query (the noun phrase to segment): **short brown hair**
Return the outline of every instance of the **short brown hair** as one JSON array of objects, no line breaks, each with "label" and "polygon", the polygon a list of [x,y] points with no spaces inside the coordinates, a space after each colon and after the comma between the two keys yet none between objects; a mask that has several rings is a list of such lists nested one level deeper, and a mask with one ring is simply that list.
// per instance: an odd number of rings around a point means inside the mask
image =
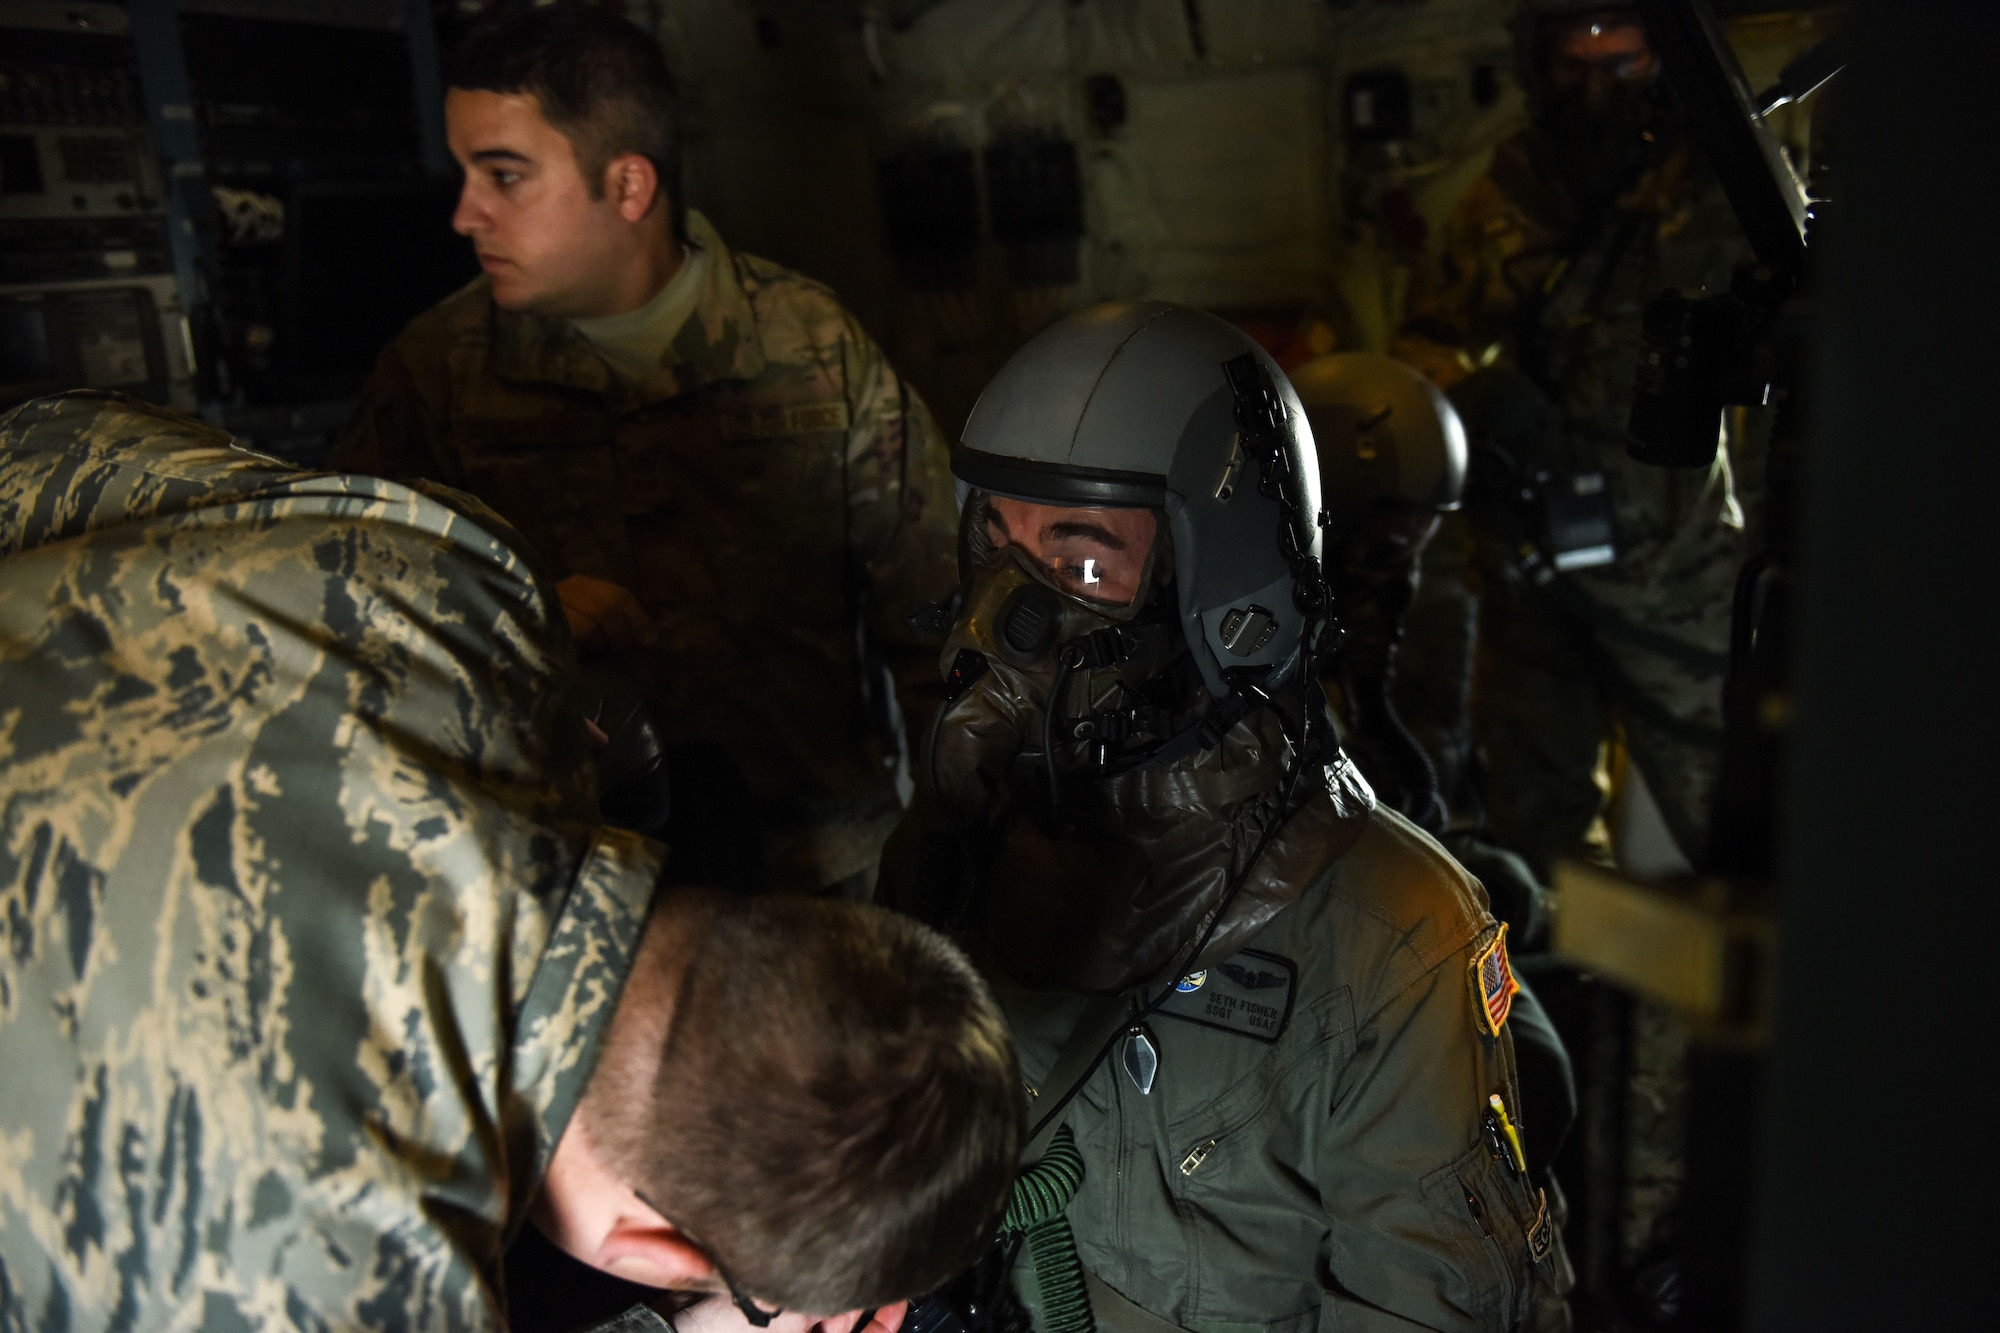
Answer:
[{"label": "short brown hair", "polygon": [[653,162],[671,211],[671,225],[676,239],[685,240],[685,213],[679,176],[678,97],[659,44],[630,21],[598,10],[553,6],[514,12],[473,26],[451,56],[446,85],[462,90],[533,94],[545,119],[571,143],[592,198],[602,198],[605,168],[618,156],[638,153]]},{"label": "short brown hair", "polygon": [[928,1292],[975,1262],[997,1229],[1014,1179],[1022,1134],[1022,1087],[1003,1015],[973,968],[942,936],[909,918],[850,902],[785,895],[747,897],[677,889],[655,911],[676,934],[671,954],[683,967],[663,1045],[645,1050],[615,1029],[585,1101],[592,1132],[612,1166],[692,1238],[753,1298],[824,1315],[884,1304]]}]

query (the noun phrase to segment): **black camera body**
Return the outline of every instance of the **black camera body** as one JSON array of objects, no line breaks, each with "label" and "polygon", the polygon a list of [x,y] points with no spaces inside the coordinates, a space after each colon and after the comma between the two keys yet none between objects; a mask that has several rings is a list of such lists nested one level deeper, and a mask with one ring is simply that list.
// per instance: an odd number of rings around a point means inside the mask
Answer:
[{"label": "black camera body", "polygon": [[1781,295],[1770,269],[1751,262],[1739,267],[1729,293],[1695,298],[1669,291],[1649,303],[1643,318],[1642,345],[1628,426],[1628,452],[1636,461],[1655,466],[1697,468],[1712,465],[1720,436],[1721,412],[1730,405],[1762,405],[1770,397],[1771,373],[1759,351],[1760,334],[1769,326]]}]

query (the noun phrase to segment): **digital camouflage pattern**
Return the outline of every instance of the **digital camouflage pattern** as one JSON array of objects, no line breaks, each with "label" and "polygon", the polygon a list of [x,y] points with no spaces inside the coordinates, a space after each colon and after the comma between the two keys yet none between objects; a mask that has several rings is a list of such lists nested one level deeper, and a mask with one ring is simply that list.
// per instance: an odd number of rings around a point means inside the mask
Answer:
[{"label": "digital camouflage pattern", "polygon": [[1721,684],[1726,665],[1731,589],[1746,550],[1736,476],[1761,474],[1737,457],[1747,442],[1737,430],[1709,472],[1652,467],[1632,461],[1624,449],[1644,306],[1664,289],[1723,291],[1748,250],[1724,196],[1687,145],[1669,154],[1616,203],[1594,238],[1573,255],[1578,209],[1550,164],[1553,152],[1534,128],[1505,143],[1450,216],[1436,270],[1418,285],[1397,352],[1447,387],[1488,362],[1522,363],[1520,312],[1538,313],[1546,364],[1528,365],[1550,397],[1549,428],[1538,463],[1569,472],[1606,472],[1614,504],[1619,557],[1612,565],[1562,574],[1544,590],[1509,574],[1515,538],[1489,508],[1469,507],[1474,590],[1481,600],[1477,721],[1490,825],[1545,878],[1555,857],[1578,854],[1604,799],[1594,779],[1601,744],[1618,724],[1683,852],[1699,856],[1721,757]]},{"label": "digital camouflage pattern", "polygon": [[[927,409],[828,289],[766,260],[730,252],[701,214],[688,214],[689,238],[711,256],[699,305],[648,381],[621,380],[569,321],[498,311],[483,277],[419,318],[386,350],[334,459],[338,466],[384,477],[429,477],[474,492],[514,523],[562,577],[587,574],[629,587],[659,629],[659,646],[628,666],[647,680],[670,743],[715,742],[741,767],[770,824],[788,832],[773,849],[774,874],[824,885],[870,869],[901,808],[895,784],[903,731],[888,705],[900,693],[903,715],[921,726],[939,692],[930,648],[915,640],[905,615],[956,587],[956,517],[946,450]],[[885,662],[897,689],[881,688]]]},{"label": "digital camouflage pattern", "polygon": [[567,686],[572,651],[552,597],[493,514],[463,497],[290,467],[240,449],[210,428],[113,395],[75,394],[30,403],[0,421],[0,1170],[0,1329],[465,1329],[502,1323],[494,1275],[581,1093],[625,976],[659,868],[658,845],[597,826],[586,740]]}]

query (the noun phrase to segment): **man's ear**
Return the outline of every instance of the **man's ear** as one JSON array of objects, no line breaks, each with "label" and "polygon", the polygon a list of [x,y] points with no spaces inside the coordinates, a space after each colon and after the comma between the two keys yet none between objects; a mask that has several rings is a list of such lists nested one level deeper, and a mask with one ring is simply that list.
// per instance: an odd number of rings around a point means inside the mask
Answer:
[{"label": "man's ear", "polygon": [[691,1243],[673,1226],[628,1215],[620,1218],[598,1248],[592,1265],[625,1280],[649,1286],[680,1290],[705,1289],[712,1285],[717,1270],[703,1250]]},{"label": "man's ear", "polygon": [[606,192],[615,203],[621,215],[627,222],[635,223],[645,218],[661,200],[663,185],[657,168],[653,162],[642,154],[628,153],[613,160],[606,168]]}]

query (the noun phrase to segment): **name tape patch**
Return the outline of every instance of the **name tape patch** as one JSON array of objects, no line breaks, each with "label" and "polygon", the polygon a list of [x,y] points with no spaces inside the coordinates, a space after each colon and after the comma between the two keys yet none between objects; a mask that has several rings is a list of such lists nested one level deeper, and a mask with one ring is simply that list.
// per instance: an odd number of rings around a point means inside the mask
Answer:
[{"label": "name tape patch", "polygon": [[821,432],[844,431],[850,426],[850,415],[846,402],[835,401],[784,406],[743,407],[723,412],[721,418],[721,436],[727,440],[763,440]]},{"label": "name tape patch", "polygon": [[1477,1007],[1476,1021],[1483,1035],[1497,1038],[1510,1014],[1512,998],[1521,989],[1512,972],[1506,948],[1507,927],[1503,922],[1487,946],[1475,954],[1469,966],[1469,977]]},{"label": "name tape patch", "polygon": [[1156,1013],[1270,1043],[1276,1041],[1289,1021],[1296,988],[1296,967],[1289,959],[1256,950],[1246,950],[1206,970],[1192,988],[1182,983]]}]

